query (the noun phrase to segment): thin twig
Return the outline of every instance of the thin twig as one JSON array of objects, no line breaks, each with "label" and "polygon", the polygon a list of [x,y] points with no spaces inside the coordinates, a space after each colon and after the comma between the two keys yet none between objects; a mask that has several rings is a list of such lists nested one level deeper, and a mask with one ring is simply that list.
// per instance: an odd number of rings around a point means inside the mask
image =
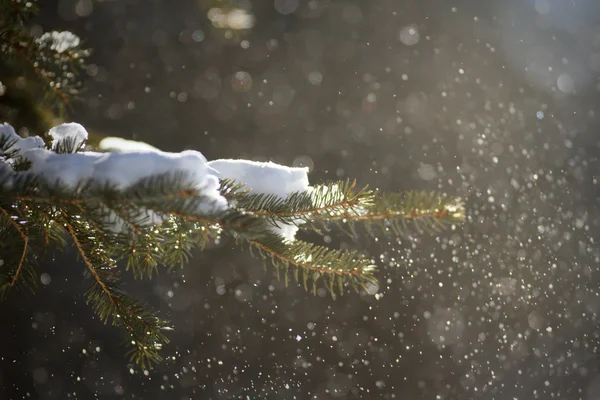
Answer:
[{"label": "thin twig", "polygon": [[339,269],[330,269],[316,266],[316,265],[305,263],[300,262],[277,252],[273,249],[256,240],[249,240],[249,242],[257,246],[262,250],[267,252],[273,256],[283,261],[305,269],[323,274],[333,274],[341,276],[359,276],[363,273],[361,270],[356,268],[348,271]]},{"label": "thin twig", "polygon": [[23,249],[19,263],[16,270],[13,278],[10,284],[11,287],[15,285],[17,281],[24,263],[26,254],[28,248],[28,244],[29,238],[17,223],[13,219],[11,216],[4,208],[0,207],[0,211],[6,216],[12,226],[17,230],[21,237],[24,243],[23,245]]},{"label": "thin twig", "polygon": [[[110,291],[104,282],[95,269],[92,262],[89,259],[81,244],[77,238],[77,236],[73,228],[70,223],[65,223],[67,231],[73,240],[76,247],[81,255],[83,260],[93,277],[100,286],[105,294],[111,299],[111,303],[116,304]],[[63,217],[67,220],[67,216],[63,213]]]},{"label": "thin twig", "polygon": [[[116,310],[122,310],[128,313],[132,317],[137,317],[137,315],[124,304],[122,300],[114,296],[113,295],[97,272],[92,263],[87,256],[87,255],[78,239],[76,234],[70,223],[66,223],[66,227],[69,234],[73,240],[75,245],[83,259],[88,269],[95,280],[100,286],[102,290],[110,300]],[[140,341],[133,339],[140,351],[144,351],[144,346]],[[132,334],[134,330],[132,325],[124,324],[125,328]],[[140,319],[140,322],[149,330],[154,330],[146,322]],[[63,212],[63,216],[66,220],[67,217]]]},{"label": "thin twig", "polygon": [[[61,204],[66,204],[76,206],[91,203],[102,203],[102,200],[95,198],[83,198],[67,199],[54,196],[43,197],[39,196],[23,196],[18,193],[13,193],[9,192],[7,193],[3,193],[3,196],[11,198],[15,200],[35,202],[43,202],[54,205]],[[197,194],[196,190],[184,190],[179,191],[175,194],[171,194],[152,196],[152,200],[155,202],[159,202],[180,199],[187,199]],[[114,203],[125,205],[136,204],[144,204],[138,199],[132,200],[124,199]]]},{"label": "thin twig", "polygon": [[[360,195],[365,192],[360,192],[349,196],[354,198],[353,200],[347,196],[335,203],[309,209],[287,212],[274,212],[262,209],[243,208],[244,210],[253,212],[256,216],[269,216],[283,218],[301,217],[313,214],[322,215],[321,213],[327,212],[329,214],[330,210],[341,209],[347,210],[360,205],[361,203]],[[351,191],[356,187],[356,180],[354,180],[346,190]],[[328,214],[325,218],[329,218]]]},{"label": "thin twig", "polygon": [[326,220],[337,220],[348,219],[354,221],[361,221],[382,220],[398,218],[405,220],[415,220],[425,218],[433,218],[440,219],[449,216],[449,211],[445,208],[441,210],[415,210],[407,214],[400,212],[395,212],[387,209],[384,213],[374,214],[368,213],[353,215],[346,213],[335,216],[327,216]]},{"label": "thin twig", "polygon": [[[339,208],[346,209],[350,209],[361,204],[359,200],[345,200],[340,202],[320,207],[316,207],[312,209],[305,210],[301,210],[289,212],[274,212],[267,210],[244,208],[243,209],[251,212],[258,216],[271,216],[275,217],[284,218],[300,217],[309,215],[313,214],[318,215],[323,215],[320,213],[327,212],[330,210]],[[326,218],[331,218],[332,215],[328,214],[323,216]]]},{"label": "thin twig", "polygon": [[50,79],[44,74],[43,70],[36,66],[34,62],[25,54],[25,47],[20,45],[17,49],[17,52],[26,62],[33,70],[37,76],[41,78],[45,82],[48,87],[60,100],[65,105],[69,103],[69,98],[62,92],[56,89],[56,87]]}]

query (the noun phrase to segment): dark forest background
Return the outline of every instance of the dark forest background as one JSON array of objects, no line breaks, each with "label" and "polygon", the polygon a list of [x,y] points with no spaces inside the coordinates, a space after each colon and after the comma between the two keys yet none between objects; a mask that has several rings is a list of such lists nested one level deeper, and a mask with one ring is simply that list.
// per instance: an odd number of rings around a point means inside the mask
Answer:
[{"label": "dark forest background", "polygon": [[[141,140],[167,151],[199,150],[208,158],[247,158],[310,167],[313,184],[350,177],[362,184],[393,191],[412,189],[438,190],[466,197],[469,217],[465,224],[438,236],[408,234],[393,240],[362,235],[352,239],[334,231],[324,240],[333,246],[358,248],[373,255],[380,267],[378,295],[350,293],[334,301],[323,293],[313,296],[294,286],[285,289],[262,264],[227,240],[200,253],[182,270],[162,271],[154,281],[130,281],[127,289],[157,307],[176,326],[162,364],[145,373],[125,361],[121,332],[94,319],[82,296],[87,284],[74,252],[61,253],[43,263],[40,288],[33,296],[12,296],[0,306],[0,399],[360,399],[596,399],[600,397],[599,339],[600,285],[599,135],[600,65],[600,4],[594,0],[370,0],[116,1],[63,0],[42,2],[38,30],[72,30],[94,49],[84,81],[86,89],[68,117],[101,134]],[[209,18],[214,8],[251,10],[254,26],[244,31],[216,27]]]}]

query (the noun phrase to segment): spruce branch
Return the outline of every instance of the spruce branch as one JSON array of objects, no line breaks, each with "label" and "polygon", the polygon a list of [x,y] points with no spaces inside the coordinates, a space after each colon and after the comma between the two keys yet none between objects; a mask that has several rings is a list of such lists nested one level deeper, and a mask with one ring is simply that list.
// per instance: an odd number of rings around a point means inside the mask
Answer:
[{"label": "spruce branch", "polygon": [[45,208],[33,210],[25,203],[12,201],[4,197],[1,186],[10,185],[28,184],[31,180],[23,179],[12,179],[10,174],[4,168],[0,168],[0,253],[2,257],[0,261],[0,297],[5,296],[10,289],[24,286],[32,290],[36,287],[36,276],[35,265],[38,258],[51,248],[62,244],[62,240],[57,233],[49,215],[51,211]]},{"label": "spruce branch", "polygon": [[215,225],[211,225],[187,221],[173,217],[163,223],[162,227],[164,231],[161,250],[163,251],[162,262],[170,268],[182,267],[187,263],[191,256],[191,252],[196,245],[203,250],[210,239],[214,239],[219,235],[219,230]]},{"label": "spruce branch", "polygon": [[419,233],[426,232],[430,234],[438,233],[454,223],[464,220],[465,214],[464,206],[460,198],[454,198],[444,194],[433,192],[419,192],[411,191],[403,193],[386,193],[375,191],[368,205],[349,212],[345,212],[327,217],[317,215],[300,228],[320,232],[321,227],[329,223],[333,223],[340,227],[348,224],[352,229],[356,223],[362,223],[370,234],[374,234],[373,227],[379,227],[384,234],[402,235],[407,229],[414,228]]},{"label": "spruce branch", "polygon": [[464,206],[461,199],[434,192],[413,191],[402,193],[378,193],[372,206],[365,214],[352,219],[352,220],[369,222],[377,224],[384,230],[390,230],[398,236],[411,226],[416,229],[418,233],[426,232],[431,234],[438,233],[454,223],[462,221],[465,216]]},{"label": "spruce branch", "polygon": [[3,218],[7,220],[12,227],[16,230],[23,241],[22,249],[23,248],[17,267],[14,272],[14,275],[10,283],[11,288],[18,280],[20,276],[21,271],[24,265],[27,252],[29,239],[28,237],[15,220],[4,208],[0,207],[0,212]]},{"label": "spruce branch", "polygon": [[[371,233],[374,226],[380,226],[383,231],[398,235],[412,226],[420,233],[426,232],[431,233],[440,232],[452,223],[464,220],[464,208],[461,199],[434,192],[421,192],[389,193],[368,190],[368,186],[356,191],[356,181],[344,181],[323,185],[318,185],[305,191],[292,193],[284,198],[272,194],[254,193],[244,190],[243,185],[227,180],[222,185],[222,189],[226,190],[235,209],[242,210],[264,218],[275,226],[282,224],[294,224],[306,229],[321,232],[321,228],[330,223],[336,224],[339,228],[352,235],[354,223],[363,223]],[[352,230],[348,231],[348,224]]]},{"label": "spruce branch", "polygon": [[2,64],[0,68],[0,80],[6,84],[1,107],[14,116],[15,122],[22,119],[20,115],[26,113],[34,118],[26,124],[38,126],[40,121],[48,119],[45,113],[37,111],[40,98],[45,100],[44,103],[55,111],[67,104],[80,92],[81,82],[78,76],[85,67],[85,60],[90,54],[90,50],[81,47],[79,38],[71,33],[51,31],[37,37],[32,34],[30,23],[32,18],[38,11],[35,1],[6,0],[0,3],[0,52],[2,56]]},{"label": "spruce branch", "polygon": [[0,264],[0,299],[2,299],[8,294],[10,290],[25,288],[32,292],[36,286],[37,276],[34,266],[35,262],[35,254],[30,247],[30,239],[24,226],[20,226],[23,220],[17,216],[13,216],[5,207],[1,207],[3,211],[0,215],[0,253],[2,257]]},{"label": "spruce branch", "polygon": [[[363,222],[367,227],[380,226],[386,234],[401,234],[409,224],[420,231],[436,232],[465,217],[461,200],[434,193],[410,192],[403,194],[386,194],[364,188],[358,190],[354,181],[337,182],[313,187],[281,197],[270,194],[254,193],[235,181],[223,180],[217,193],[216,182],[203,175],[199,179],[183,167],[174,167],[139,178],[107,179],[103,168],[95,180],[86,168],[81,176],[71,171],[45,174],[39,163],[57,156],[63,163],[70,158],[97,167],[96,155],[71,154],[81,149],[81,138],[57,133],[51,149],[44,148],[37,138],[14,140],[15,133],[5,127],[0,138],[0,245],[6,265],[0,265],[0,292],[5,293],[19,282],[35,284],[34,260],[49,245],[64,246],[66,237],[71,240],[84,264],[92,282],[85,295],[101,321],[124,327],[131,347],[127,354],[133,361],[144,366],[160,361],[159,349],[168,341],[163,332],[171,328],[154,311],[127,295],[120,287],[118,262],[122,261],[135,278],[152,277],[162,265],[171,268],[184,265],[195,246],[202,247],[223,235],[230,235],[250,248],[251,253],[274,267],[276,275],[287,286],[292,280],[314,294],[322,286],[334,297],[341,294],[348,288],[368,290],[376,282],[374,261],[356,251],[333,249],[280,235],[281,227],[294,225],[309,229],[328,223],[344,226]],[[115,165],[124,165],[133,159],[126,155]],[[163,161],[169,157],[148,152]],[[221,195],[228,199],[228,210],[222,200]],[[36,159],[39,154],[48,158]]]},{"label": "spruce branch", "polygon": [[67,231],[92,277],[93,281],[86,293],[88,302],[92,304],[95,311],[105,325],[110,319],[113,325],[123,326],[129,335],[130,343],[133,347],[128,353],[130,360],[134,361],[143,367],[160,361],[163,358],[159,355],[159,351],[169,340],[161,331],[171,329],[166,321],[159,318],[143,304],[127,296],[118,286],[118,274],[112,269],[116,268],[115,260],[111,259],[101,246],[88,236],[94,232],[88,232],[89,226],[64,212],[62,216]]},{"label": "spruce branch", "polygon": [[248,192],[239,192],[231,198],[235,201],[235,207],[266,218],[274,224],[283,223],[294,223],[311,221],[321,219],[330,219],[348,214],[354,214],[359,215],[364,208],[372,204],[373,192],[365,188],[355,191],[356,181],[347,180],[324,185],[317,185],[305,191],[292,193],[284,198],[271,194],[256,194]]},{"label": "spruce branch", "polygon": [[[67,187],[59,181],[49,182],[37,179],[26,172],[13,171],[5,161],[0,169],[0,179],[11,184],[0,184],[0,197],[8,204],[27,211],[27,216],[40,215],[47,222],[43,242],[48,243],[47,237],[64,231],[70,237],[93,279],[86,296],[102,321],[124,326],[133,346],[128,356],[140,364],[149,365],[160,360],[158,350],[167,340],[163,332],[169,326],[142,304],[130,298],[119,288],[116,260],[127,259],[127,269],[132,270],[135,277],[152,276],[158,265],[180,266],[187,261],[194,246],[203,245],[222,234],[230,234],[249,245],[254,252],[275,268],[277,277],[287,284],[293,280],[314,293],[320,285],[334,295],[342,294],[347,286],[359,291],[376,282],[374,262],[357,252],[332,249],[301,241],[288,241],[272,231],[274,224],[298,221],[307,223],[332,222],[358,222],[391,224],[393,232],[401,232],[400,223],[416,221],[439,228],[448,219],[459,220],[464,210],[446,197],[432,194],[380,195],[364,189],[356,191],[353,181],[320,186],[305,192],[293,194],[287,199],[250,194],[234,182],[223,182],[224,192],[230,196],[232,207],[224,213],[208,216],[197,205],[206,202],[206,198],[190,185],[181,171],[144,178],[124,190],[106,183],[83,181],[75,187]],[[0,222],[0,232],[17,229],[4,205]],[[0,147],[8,154],[9,144]]]},{"label": "spruce branch", "polygon": [[[321,228],[332,222],[348,234],[353,235],[355,223],[362,223],[373,234],[372,226],[380,226],[384,233],[398,235],[411,225],[420,233],[426,231],[431,233],[440,231],[451,223],[463,220],[464,212],[460,199],[454,199],[436,193],[410,192],[399,194],[390,194],[370,191],[367,187],[357,190],[355,181],[336,182],[317,186],[302,192],[294,192],[284,198],[271,194],[253,193],[234,181],[226,180],[222,185],[222,190],[227,191],[232,209],[248,213],[268,222],[271,226],[278,227],[284,224],[292,224],[321,233]],[[372,263],[356,253],[346,253],[299,241],[287,243],[279,235],[271,234],[260,238],[247,240],[263,256],[267,255],[276,269],[278,280],[283,269],[287,286],[291,267],[297,282],[300,274],[305,287],[308,280],[313,279],[312,292],[316,290],[316,281],[323,276],[326,288],[333,294],[333,281],[340,289],[348,278],[354,288],[363,287],[372,280]]]},{"label": "spruce branch", "polygon": [[229,201],[234,201],[236,198],[245,194],[249,191],[244,189],[245,185],[232,179],[225,178],[220,180],[220,187],[219,191],[223,197],[224,197]]},{"label": "spruce branch", "polygon": [[68,104],[72,98],[80,92],[81,84],[77,77],[85,66],[84,61],[90,54],[89,50],[80,48],[78,38],[75,44],[63,50],[60,43],[54,44],[60,40],[59,35],[66,35],[70,32],[50,32],[38,38],[24,36],[14,47],[14,52],[23,62],[46,89],[45,94],[46,100],[55,100],[64,105]]},{"label": "spruce branch", "polygon": [[372,283],[376,281],[373,274],[375,266],[372,261],[355,251],[347,251],[332,249],[301,241],[288,242],[276,234],[268,234],[260,239],[251,239],[247,241],[259,251],[260,256],[264,259],[269,259],[276,270],[277,277],[280,281],[282,272],[284,283],[288,286],[291,273],[296,283],[302,283],[305,290],[309,291],[309,281],[312,293],[316,293],[319,279],[323,281],[325,287],[332,296],[343,294],[344,288],[347,282],[357,291],[361,288],[365,288],[368,283]]},{"label": "spruce branch", "polygon": [[160,242],[163,236],[159,234],[153,235],[149,228],[141,226],[147,216],[147,212],[142,211],[116,205],[112,205],[102,202],[98,203],[115,218],[110,222],[116,225],[119,232],[114,241],[120,245],[120,258],[127,258],[126,270],[131,270],[136,278],[146,276],[150,279],[155,271],[157,271],[160,255]]},{"label": "spruce branch", "polygon": [[0,12],[4,19],[0,21],[0,38],[3,32],[12,30],[16,26],[27,24],[34,15],[39,11],[36,3],[31,1],[8,0],[0,3]]}]

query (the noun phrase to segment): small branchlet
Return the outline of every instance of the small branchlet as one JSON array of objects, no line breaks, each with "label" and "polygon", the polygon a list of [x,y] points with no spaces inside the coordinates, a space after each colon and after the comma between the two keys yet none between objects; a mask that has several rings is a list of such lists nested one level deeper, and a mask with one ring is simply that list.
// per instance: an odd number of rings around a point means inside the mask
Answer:
[{"label": "small branchlet", "polygon": [[0,4],[0,53],[2,57],[0,68],[0,80],[2,91],[0,98],[0,112],[8,122],[19,128],[25,127],[32,131],[47,131],[55,113],[64,116],[66,106],[74,100],[82,89],[82,83],[79,77],[86,67],[85,61],[91,52],[81,46],[80,39],[72,33],[51,31],[35,37],[31,19],[37,14],[38,8],[35,1],[3,0]]}]

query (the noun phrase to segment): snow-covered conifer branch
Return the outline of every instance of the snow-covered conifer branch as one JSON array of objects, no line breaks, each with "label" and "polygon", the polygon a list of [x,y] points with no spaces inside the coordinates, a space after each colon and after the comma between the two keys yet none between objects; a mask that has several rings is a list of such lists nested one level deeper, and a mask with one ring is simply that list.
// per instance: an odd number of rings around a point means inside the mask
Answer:
[{"label": "snow-covered conifer branch", "polygon": [[36,2],[31,2],[12,0],[1,2],[0,5],[0,11],[5,18],[0,26],[0,34],[14,29],[15,25],[24,24],[28,23],[33,16],[38,12],[38,8]]},{"label": "snow-covered conifer branch", "polygon": [[90,52],[81,47],[81,40],[73,33],[52,31],[34,35],[30,21],[37,11],[35,1],[0,0],[0,51],[3,67],[0,72],[0,114],[23,132],[48,132],[49,141],[33,135],[22,139],[9,124],[0,124],[0,298],[13,289],[34,288],[37,280],[35,265],[45,251],[71,243],[79,254],[91,283],[86,293],[87,299],[100,319],[123,327],[131,344],[130,359],[143,366],[160,361],[159,349],[169,341],[163,332],[171,328],[149,308],[126,294],[120,287],[119,262],[137,278],[151,278],[163,266],[171,268],[184,265],[196,246],[201,248],[224,235],[230,235],[275,268],[277,277],[287,284],[293,280],[312,292],[323,286],[333,295],[342,294],[348,286],[360,291],[375,282],[375,266],[371,260],[355,251],[332,249],[295,239],[299,228],[319,231],[330,222],[342,228],[361,222],[369,228],[380,225],[384,234],[400,234],[409,224],[420,230],[435,232],[465,217],[462,202],[441,195],[416,193],[388,194],[357,188],[354,181],[338,182],[310,187],[307,169],[246,160],[217,160],[208,162],[200,152],[165,153],[149,145],[116,138],[106,138],[97,147],[105,153],[86,150],[87,131],[76,122],[53,127],[57,113],[64,118],[65,105],[77,95],[81,83],[78,77]]},{"label": "snow-covered conifer branch", "polygon": [[78,93],[80,85],[77,75],[84,67],[84,60],[90,54],[89,50],[80,48],[80,39],[71,32],[59,32],[55,31],[47,32],[36,38],[28,25],[31,17],[38,11],[33,2],[6,0],[0,8],[0,51],[5,57],[6,66],[19,69],[21,73],[25,73],[43,82],[42,89],[45,97],[52,96],[63,104],[69,103],[71,97]]},{"label": "snow-covered conifer branch", "polygon": [[163,332],[169,325],[140,303],[126,295],[119,287],[119,259],[136,278],[153,276],[161,266],[181,266],[188,260],[194,247],[202,247],[222,235],[231,235],[275,269],[277,277],[288,284],[291,279],[314,293],[320,285],[333,295],[342,294],[348,286],[360,291],[375,281],[375,266],[372,260],[354,251],[332,249],[295,239],[298,226],[316,230],[316,224],[364,222],[367,226],[380,223],[386,233],[400,233],[408,222],[423,230],[437,230],[465,216],[461,203],[437,194],[381,194],[364,188],[357,190],[353,180],[310,187],[306,169],[242,160],[219,160],[208,162],[199,152],[166,153],[148,146],[138,150],[101,153],[84,151],[87,132],[80,124],[61,124],[49,131],[52,141],[49,149],[40,137],[20,138],[9,124],[0,125],[0,249],[6,263],[0,267],[0,290],[4,293],[21,282],[33,286],[36,280],[34,262],[41,252],[52,245],[63,246],[67,237],[77,250],[92,281],[86,297],[102,321],[110,321],[125,328],[132,346],[131,358],[144,365],[160,361],[159,348],[168,341]]},{"label": "snow-covered conifer branch", "polygon": [[80,39],[71,32],[49,31],[41,34],[32,24],[32,19],[38,12],[37,1],[3,0],[0,4],[0,49],[2,68],[0,68],[0,115],[19,129],[26,129],[31,132],[46,132],[55,122],[57,116],[64,117],[67,104],[71,103],[79,94],[82,84],[80,76],[86,67],[85,62],[91,51],[82,47]]}]

